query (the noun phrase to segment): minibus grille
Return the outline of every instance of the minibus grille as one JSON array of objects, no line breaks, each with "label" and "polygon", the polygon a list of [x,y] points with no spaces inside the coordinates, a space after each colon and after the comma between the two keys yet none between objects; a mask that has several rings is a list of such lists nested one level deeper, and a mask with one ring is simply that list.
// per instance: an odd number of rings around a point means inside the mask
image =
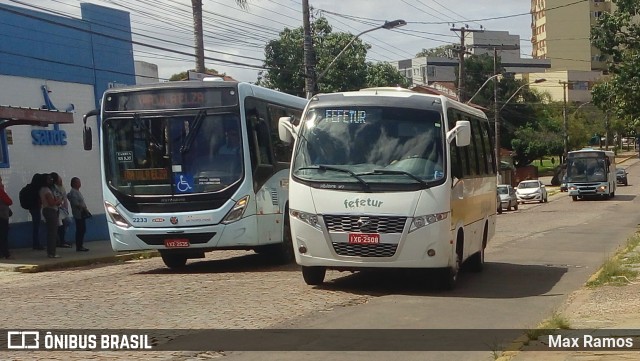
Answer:
[{"label": "minibus grille", "polygon": [[354,244],[333,242],[332,244],[335,252],[341,256],[371,257],[390,257],[394,256],[398,245],[396,244],[387,244],[383,243],[375,244]]},{"label": "minibus grille", "polygon": [[335,215],[324,215],[323,218],[329,232],[352,232],[375,233],[382,233],[386,234],[393,233],[402,233],[404,229],[407,217],[381,216],[357,216]]}]

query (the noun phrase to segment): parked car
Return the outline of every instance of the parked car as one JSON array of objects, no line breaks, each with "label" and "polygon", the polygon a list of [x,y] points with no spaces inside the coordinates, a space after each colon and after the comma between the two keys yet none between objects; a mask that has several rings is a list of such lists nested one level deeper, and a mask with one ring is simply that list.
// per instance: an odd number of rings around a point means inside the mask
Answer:
[{"label": "parked car", "polygon": [[496,196],[497,212],[498,214],[502,214],[502,210],[500,194],[497,192],[496,191]]},{"label": "parked car", "polygon": [[497,185],[497,191],[500,197],[500,209],[510,210],[512,207],[514,211],[518,209],[518,201],[515,190],[511,185]]},{"label": "parked car", "polygon": [[516,194],[518,202],[521,203],[536,201],[542,203],[548,201],[548,195],[545,186],[541,181],[537,180],[526,180],[519,183],[516,189]]},{"label": "parked car", "polygon": [[622,184],[624,184],[626,187],[628,184],[628,182],[626,169],[622,168],[618,168],[616,171],[616,175],[617,183]]}]

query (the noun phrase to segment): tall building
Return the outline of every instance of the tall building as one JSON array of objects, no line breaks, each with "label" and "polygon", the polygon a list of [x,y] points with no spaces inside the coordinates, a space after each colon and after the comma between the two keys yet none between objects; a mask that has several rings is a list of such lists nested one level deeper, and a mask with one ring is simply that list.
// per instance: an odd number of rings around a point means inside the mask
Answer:
[{"label": "tall building", "polygon": [[559,70],[606,71],[605,59],[601,54],[599,50],[591,45],[590,38],[591,27],[595,25],[598,18],[605,12],[612,12],[612,0],[592,0],[577,2],[573,0],[531,0],[532,24],[532,57],[538,59],[550,59],[552,71]]}]

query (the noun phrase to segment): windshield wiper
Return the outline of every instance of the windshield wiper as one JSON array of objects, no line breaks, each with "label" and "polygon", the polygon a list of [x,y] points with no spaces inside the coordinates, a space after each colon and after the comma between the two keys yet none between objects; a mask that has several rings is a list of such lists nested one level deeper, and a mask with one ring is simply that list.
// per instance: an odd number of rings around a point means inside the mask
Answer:
[{"label": "windshield wiper", "polygon": [[412,173],[400,170],[377,169],[372,171],[373,172],[358,174],[359,175],[373,175],[392,174],[405,175],[420,183],[422,185],[428,188],[429,184],[429,183],[420,178],[413,174]]},{"label": "windshield wiper", "polygon": [[183,144],[180,150],[181,153],[185,153],[189,151],[192,144],[194,140],[201,125],[202,121],[206,115],[206,111],[202,110],[195,117],[192,125],[189,130],[189,133],[185,139]]},{"label": "windshield wiper", "polygon": [[362,184],[363,188],[368,192],[370,191],[370,184],[365,181],[357,174],[347,169],[332,166],[326,165],[317,165],[313,166],[303,167],[296,169],[298,170],[313,169],[318,170],[322,170],[324,171],[329,170],[346,173],[357,179],[360,184]]}]

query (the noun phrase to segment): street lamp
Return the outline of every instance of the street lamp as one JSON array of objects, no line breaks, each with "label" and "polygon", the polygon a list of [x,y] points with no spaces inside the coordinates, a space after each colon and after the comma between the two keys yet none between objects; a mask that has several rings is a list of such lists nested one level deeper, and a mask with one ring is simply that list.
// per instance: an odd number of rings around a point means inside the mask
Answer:
[{"label": "street lamp", "polygon": [[541,79],[537,79],[531,82],[526,83],[519,87],[512,95],[503,105],[499,110],[499,112],[502,111],[503,108],[516,96],[521,89],[528,85],[533,84],[541,83],[546,81],[547,80],[543,78]]},{"label": "street lamp", "polygon": [[[495,112],[494,116],[495,120],[495,147],[494,151],[495,157],[497,164],[498,170],[497,168],[498,180],[500,176],[499,168],[501,163],[500,154],[500,140],[501,142],[500,118],[499,114],[502,110],[515,96],[523,88],[528,85],[533,84],[541,83],[547,80],[543,78],[541,79],[537,79],[533,81],[524,84],[520,86],[502,106],[500,109],[495,108]],[[497,99],[495,99],[496,105],[497,103]]]},{"label": "street lamp", "polygon": [[466,100],[466,104],[469,104],[479,93],[487,84],[489,81],[503,74],[495,74],[487,79],[476,92],[467,102]]},{"label": "street lamp", "polygon": [[399,19],[391,21],[386,21],[383,25],[363,31],[352,38],[350,41],[331,62],[325,69],[322,73],[319,74],[316,79],[316,83],[325,76],[328,71],[333,65],[337,59],[341,57],[345,51],[349,48],[352,43],[362,35],[366,33],[374,31],[380,29],[388,29],[388,30],[392,29],[406,25],[406,21]]}]

